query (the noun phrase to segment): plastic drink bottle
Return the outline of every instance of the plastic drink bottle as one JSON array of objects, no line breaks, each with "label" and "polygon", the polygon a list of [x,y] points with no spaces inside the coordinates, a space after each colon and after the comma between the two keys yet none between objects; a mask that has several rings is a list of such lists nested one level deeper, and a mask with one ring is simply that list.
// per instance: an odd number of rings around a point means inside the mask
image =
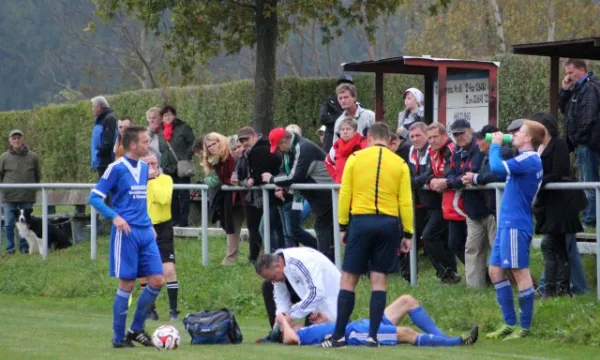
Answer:
[{"label": "plastic drink bottle", "polygon": [[[512,142],[512,135],[510,134],[503,134],[503,144],[506,145],[510,145]],[[493,134],[491,133],[487,133],[485,137],[486,142],[492,142],[493,136]]]}]

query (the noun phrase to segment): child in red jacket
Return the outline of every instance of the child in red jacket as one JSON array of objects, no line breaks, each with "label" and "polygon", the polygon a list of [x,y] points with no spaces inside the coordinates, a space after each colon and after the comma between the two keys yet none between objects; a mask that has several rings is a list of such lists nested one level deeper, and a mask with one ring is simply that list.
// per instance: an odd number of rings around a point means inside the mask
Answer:
[{"label": "child in red jacket", "polygon": [[345,118],[340,125],[340,137],[331,148],[329,153],[325,160],[326,167],[330,175],[337,184],[341,183],[344,168],[346,162],[350,155],[357,151],[367,147],[367,138],[358,133],[357,132],[357,122],[352,118]]}]

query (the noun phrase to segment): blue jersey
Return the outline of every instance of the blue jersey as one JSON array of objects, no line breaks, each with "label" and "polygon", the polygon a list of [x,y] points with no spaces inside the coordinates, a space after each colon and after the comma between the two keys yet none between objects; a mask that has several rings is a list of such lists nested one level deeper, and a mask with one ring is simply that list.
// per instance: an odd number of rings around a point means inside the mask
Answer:
[{"label": "blue jersey", "polygon": [[92,191],[104,198],[109,194],[111,195],[114,211],[125,220],[128,224],[138,226],[152,226],[152,223],[147,212],[147,199],[148,165],[142,161],[134,161],[123,156],[116,161],[110,164],[96,186]]},{"label": "blue jersey", "polygon": [[498,144],[491,144],[489,158],[491,171],[500,176],[506,176],[506,183],[502,200],[498,222],[498,228],[518,229],[533,234],[533,227],[532,208],[535,197],[541,186],[543,175],[542,163],[539,154],[534,151],[526,151],[519,153],[519,155],[506,161],[502,161],[501,148]]},{"label": "blue jersey", "polygon": [[335,323],[331,322],[332,323],[325,323],[313,325],[302,328],[297,331],[297,334],[299,338],[299,345],[314,345],[319,344],[324,341],[325,337],[333,333],[335,329]]}]

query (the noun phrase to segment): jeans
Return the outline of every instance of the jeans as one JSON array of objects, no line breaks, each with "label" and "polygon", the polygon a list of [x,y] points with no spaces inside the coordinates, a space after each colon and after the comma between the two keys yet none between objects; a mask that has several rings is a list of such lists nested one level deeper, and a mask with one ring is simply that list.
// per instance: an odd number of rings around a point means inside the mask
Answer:
[{"label": "jeans", "polygon": [[[6,233],[7,243],[6,249],[7,253],[15,253],[15,245],[14,241],[15,237],[15,225],[16,219],[14,214],[12,211],[16,209],[30,209],[33,207],[33,203],[29,202],[4,202],[4,217]],[[24,253],[29,251],[28,245],[25,239],[21,238],[19,244],[19,250]]]},{"label": "jeans", "polygon": [[303,209],[301,213],[300,222],[301,226],[306,221],[310,214],[312,209],[311,208],[311,207],[307,200],[304,200],[303,205]]},{"label": "jeans", "polygon": [[[577,245],[575,234],[566,234],[566,241],[568,256],[569,267],[570,267],[571,292],[575,294],[585,294],[588,290],[588,286],[585,279],[585,275],[579,251]],[[542,292],[545,288],[545,271],[543,271],[540,279],[538,289]]]},{"label": "jeans", "polygon": [[301,210],[293,210],[293,201],[289,201],[278,207],[283,226],[283,230],[285,242],[285,247],[296,247],[300,244],[317,249],[317,239],[301,227]]},{"label": "jeans", "polygon": [[[578,145],[576,148],[576,153],[578,166],[579,180],[581,182],[600,182],[600,175],[599,171],[600,161],[598,155],[591,151],[587,145]],[[596,226],[596,220],[595,195],[595,190],[585,190],[587,201],[588,199],[588,205],[583,212],[583,217],[582,221],[585,226]]]}]

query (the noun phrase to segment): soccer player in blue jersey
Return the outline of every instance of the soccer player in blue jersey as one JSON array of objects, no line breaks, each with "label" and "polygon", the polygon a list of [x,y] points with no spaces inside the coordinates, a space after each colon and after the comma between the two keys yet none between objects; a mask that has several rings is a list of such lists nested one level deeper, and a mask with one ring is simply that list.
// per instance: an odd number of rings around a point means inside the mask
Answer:
[{"label": "soccer player in blue jersey", "polygon": [[[532,206],[536,195],[540,188],[543,176],[542,164],[537,149],[546,137],[546,130],[543,125],[529,120],[524,120],[520,129],[513,135],[512,144],[519,152],[518,156],[503,162],[501,151],[503,133],[495,132],[489,152],[489,160],[491,171],[499,176],[506,176],[506,183],[500,207],[496,237],[490,257],[489,275],[495,286],[498,301],[505,323],[497,330],[486,335],[491,339],[515,339],[529,335],[533,315],[534,295],[533,284],[529,268],[530,248],[533,232]],[[512,272],[519,290],[520,326],[517,326],[517,321],[513,298],[513,293],[506,271]]]},{"label": "soccer player in blue jersey", "polygon": [[[134,347],[133,340],[147,346],[153,346],[150,337],[143,329],[148,310],[158,295],[164,283],[163,268],[154,230],[147,211],[146,190],[149,170],[148,165],[139,159],[149,153],[149,138],[146,128],[139,126],[132,126],[125,130],[122,137],[122,142],[125,152],[123,157],[109,165],[91,194],[88,203],[105,217],[113,221],[111,236],[109,260],[110,276],[119,278],[119,286],[113,304],[113,327],[114,335],[112,343],[114,348],[123,348]],[[125,333],[128,309],[128,302],[135,284],[135,279],[148,276],[148,283],[138,300],[133,320],[129,330]],[[109,208],[103,201],[109,193],[112,198],[113,208]]]},{"label": "soccer player in blue jersey", "polygon": [[[377,335],[380,345],[396,345],[402,343],[408,343],[416,346],[427,347],[472,345],[478,340],[478,326],[473,327],[471,331],[460,337],[454,337],[448,336],[442,332],[428,314],[411,295],[402,295],[386,308]],[[281,332],[272,334],[274,342],[281,342],[288,345],[317,345],[322,343],[326,338],[331,336],[334,331],[336,324],[321,314],[311,314],[311,320],[314,325],[306,326],[291,324],[285,314],[279,314],[276,319],[278,325]],[[345,336],[348,345],[360,346],[366,344],[369,333],[369,319],[351,322],[346,325]],[[415,325],[426,333],[419,333],[407,327],[398,327],[397,324],[408,314]]]}]

